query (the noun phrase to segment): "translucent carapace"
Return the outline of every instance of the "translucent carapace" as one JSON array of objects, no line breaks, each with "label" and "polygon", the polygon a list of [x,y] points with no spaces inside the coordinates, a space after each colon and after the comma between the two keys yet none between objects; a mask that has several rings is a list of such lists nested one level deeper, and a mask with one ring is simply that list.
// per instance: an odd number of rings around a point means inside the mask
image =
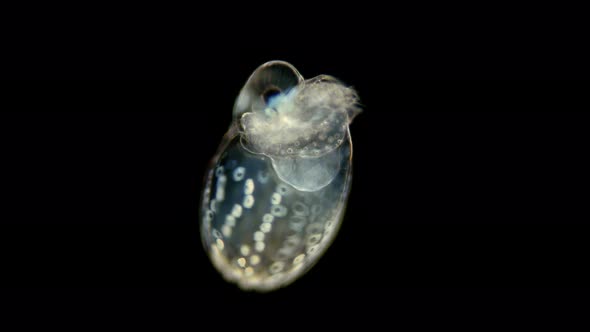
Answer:
[{"label": "translucent carapace", "polygon": [[273,61],[264,64],[255,70],[242,89],[234,105],[233,120],[207,173],[201,208],[201,233],[204,246],[215,267],[228,281],[237,283],[241,288],[262,291],[273,290],[291,283],[314,265],[332,242],[342,221],[351,183],[352,144],[348,125],[360,111],[356,92],[331,76],[323,75],[305,80],[293,66],[283,61]]}]

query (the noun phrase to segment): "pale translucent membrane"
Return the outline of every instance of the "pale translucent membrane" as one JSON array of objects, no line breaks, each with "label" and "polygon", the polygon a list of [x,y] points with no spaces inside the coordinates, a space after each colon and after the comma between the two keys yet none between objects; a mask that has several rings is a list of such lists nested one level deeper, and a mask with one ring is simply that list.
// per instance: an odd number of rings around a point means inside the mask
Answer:
[{"label": "pale translucent membrane", "polygon": [[246,147],[251,151],[273,157],[278,156],[317,157],[332,151],[342,144],[352,118],[358,113],[356,92],[352,89],[343,85],[335,79],[325,75],[301,83],[297,86],[287,87],[287,91],[280,91],[266,102],[262,107],[253,103],[251,112],[246,112],[241,115],[240,122]]},{"label": "pale translucent membrane", "polygon": [[312,267],[332,242],[342,221],[350,186],[351,176],[352,144],[347,126],[358,111],[356,92],[327,75],[305,81],[292,65],[279,61],[274,61],[263,65],[254,72],[240,93],[234,108],[234,120],[224,139],[207,175],[201,210],[201,232],[204,245],[214,265],[227,280],[238,284],[241,288],[262,291],[270,291],[291,283]]}]

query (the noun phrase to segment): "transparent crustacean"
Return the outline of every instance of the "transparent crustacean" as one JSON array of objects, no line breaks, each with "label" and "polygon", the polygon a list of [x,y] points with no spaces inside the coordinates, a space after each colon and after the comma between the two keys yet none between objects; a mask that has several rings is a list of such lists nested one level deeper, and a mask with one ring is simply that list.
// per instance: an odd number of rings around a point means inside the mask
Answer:
[{"label": "transparent crustacean", "polygon": [[360,111],[356,92],[329,75],[321,75],[306,81],[293,66],[283,61],[270,61],[255,70],[241,91],[234,105],[233,120],[207,172],[201,206],[201,233],[204,246],[215,267],[228,281],[237,283],[241,288],[262,291],[273,290],[291,283],[314,265],[332,242],[342,221],[351,183],[352,144],[348,125]]}]

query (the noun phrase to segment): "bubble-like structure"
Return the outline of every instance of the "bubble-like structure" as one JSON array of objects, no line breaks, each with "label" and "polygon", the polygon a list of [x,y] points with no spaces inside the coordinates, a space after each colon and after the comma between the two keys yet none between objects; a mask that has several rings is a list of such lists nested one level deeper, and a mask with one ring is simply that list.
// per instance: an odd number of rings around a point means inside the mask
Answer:
[{"label": "bubble-like structure", "polygon": [[351,182],[352,144],[348,125],[360,111],[357,93],[331,76],[321,75],[306,81],[293,66],[283,61],[271,61],[257,68],[242,89],[234,105],[233,120],[207,173],[200,211],[202,241],[216,269],[229,281],[237,283],[242,289],[269,291],[288,285],[310,269],[318,260],[334,239],[343,218]]}]

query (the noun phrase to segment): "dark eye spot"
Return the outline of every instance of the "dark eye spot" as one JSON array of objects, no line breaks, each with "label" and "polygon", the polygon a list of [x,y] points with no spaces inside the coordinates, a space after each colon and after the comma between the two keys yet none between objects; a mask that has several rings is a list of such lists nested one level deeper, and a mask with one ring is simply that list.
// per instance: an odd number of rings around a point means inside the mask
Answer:
[{"label": "dark eye spot", "polygon": [[273,86],[274,87],[269,87],[262,95],[263,101],[264,99],[265,104],[268,104],[271,98],[280,94],[281,92],[282,91],[278,88]]}]

